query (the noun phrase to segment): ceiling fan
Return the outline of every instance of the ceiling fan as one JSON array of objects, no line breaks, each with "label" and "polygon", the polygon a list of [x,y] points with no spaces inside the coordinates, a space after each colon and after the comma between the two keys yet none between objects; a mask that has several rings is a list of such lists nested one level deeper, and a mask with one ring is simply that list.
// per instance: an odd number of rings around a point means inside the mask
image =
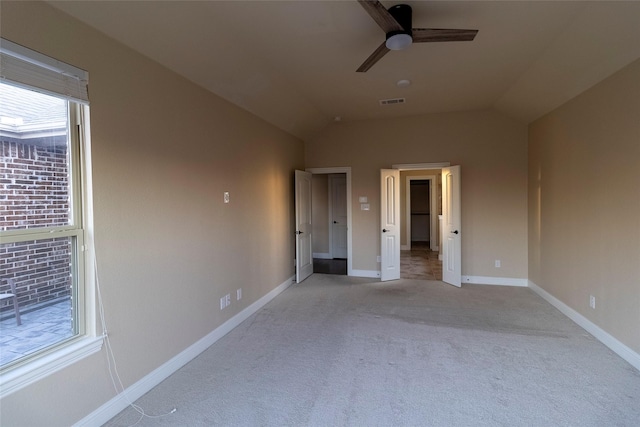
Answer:
[{"label": "ceiling fan", "polygon": [[357,72],[366,72],[390,50],[402,50],[414,43],[455,41],[473,41],[479,30],[459,29],[440,29],[412,28],[412,10],[410,6],[405,4],[399,4],[391,7],[387,10],[378,0],[357,0],[360,4],[386,33],[386,41],[381,44],[364,62],[357,70]]}]

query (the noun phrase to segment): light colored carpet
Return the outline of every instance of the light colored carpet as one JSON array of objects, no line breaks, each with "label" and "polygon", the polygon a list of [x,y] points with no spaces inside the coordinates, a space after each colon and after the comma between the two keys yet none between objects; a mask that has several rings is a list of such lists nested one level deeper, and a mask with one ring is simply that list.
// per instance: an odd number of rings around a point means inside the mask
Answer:
[{"label": "light colored carpet", "polygon": [[[358,278],[315,274],[301,284],[292,287],[137,402],[149,413],[166,413],[175,407],[178,411],[166,417],[140,420],[139,426],[540,426],[640,426],[640,373],[527,288],[465,285],[460,289],[435,281],[404,280],[382,283]],[[112,420],[108,426],[132,425],[140,418],[129,408]]]}]

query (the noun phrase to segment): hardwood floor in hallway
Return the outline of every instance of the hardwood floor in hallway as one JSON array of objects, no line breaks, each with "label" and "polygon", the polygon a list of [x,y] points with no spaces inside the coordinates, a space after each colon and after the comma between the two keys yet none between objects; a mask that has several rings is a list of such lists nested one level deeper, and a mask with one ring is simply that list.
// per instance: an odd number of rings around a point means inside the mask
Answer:
[{"label": "hardwood floor in hallway", "polygon": [[431,280],[442,280],[442,261],[438,261],[438,252],[430,250],[428,243],[424,242],[412,242],[412,249],[409,251],[401,251],[401,278],[408,279]]}]

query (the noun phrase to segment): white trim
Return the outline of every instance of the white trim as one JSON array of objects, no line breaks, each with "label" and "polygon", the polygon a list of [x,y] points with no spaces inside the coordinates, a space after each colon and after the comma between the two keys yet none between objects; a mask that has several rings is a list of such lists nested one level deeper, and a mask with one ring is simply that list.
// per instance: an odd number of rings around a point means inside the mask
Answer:
[{"label": "white trim", "polygon": [[101,350],[103,341],[102,336],[98,337],[86,337],[78,340],[71,344],[65,344],[63,348],[52,351],[48,354],[33,360],[22,366],[15,367],[0,375],[0,398],[3,398],[20,389],[36,382]]},{"label": "white trim", "polygon": [[597,339],[638,370],[640,371],[640,355],[579,313],[537,285],[533,282],[529,280],[528,287],[581,327],[591,334]]},{"label": "white trim", "polygon": [[83,227],[85,231],[84,240],[85,249],[84,254],[84,301],[85,307],[84,311],[85,331],[98,335],[97,324],[96,296],[97,288],[97,271],[95,249],[93,195],[92,158],[90,123],[90,109],[87,105],[82,106],[78,105],[81,125],[79,133],[80,161],[82,162],[80,171],[81,175],[81,184],[82,210]]},{"label": "white trim", "polygon": [[436,163],[428,163],[406,164],[398,164],[392,165],[392,169],[406,170],[435,169],[440,169],[444,167],[448,167],[451,166],[450,162],[438,162]]},{"label": "white trim", "polygon": [[314,251],[313,256],[313,258],[320,259],[332,259],[332,257],[330,253],[315,253]]},{"label": "white trim", "polygon": [[313,174],[325,174],[344,173],[346,177],[347,205],[347,276],[355,276],[353,268],[353,257],[352,250],[353,246],[352,233],[353,228],[352,225],[352,178],[351,167],[325,167],[321,168],[306,168],[305,170]]},{"label": "white trim", "polygon": [[375,278],[380,278],[381,274],[380,271],[372,270],[353,270],[351,275],[356,277]]},{"label": "white trim", "polygon": [[129,406],[129,401],[133,402],[139,398],[208,348],[240,324],[289,287],[295,280],[295,276],[293,276],[252,304],[241,311],[204,337],[138,381],[75,424],[75,426],[90,426],[103,425],[123,410]]},{"label": "white trim", "polygon": [[462,275],[462,283],[478,284],[485,285],[511,286],[522,287],[527,287],[528,285],[527,279],[519,278],[494,277],[480,276],[472,276]]}]

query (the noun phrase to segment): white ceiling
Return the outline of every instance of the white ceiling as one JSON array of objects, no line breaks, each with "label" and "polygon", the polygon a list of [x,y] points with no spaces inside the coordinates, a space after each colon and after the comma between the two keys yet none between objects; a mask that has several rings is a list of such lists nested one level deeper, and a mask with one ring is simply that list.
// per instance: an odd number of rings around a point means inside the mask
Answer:
[{"label": "white ceiling", "polygon": [[[54,6],[164,65],[198,84],[290,133],[305,138],[322,128],[339,116],[346,121],[490,108],[495,108],[526,123],[532,121],[640,57],[640,2],[588,1],[384,1],[386,8],[402,2],[413,6],[413,27],[479,29],[474,42],[458,42],[414,44],[407,50],[390,52],[366,73],[354,72],[368,55],[384,41],[385,34],[355,0],[338,1],[51,1]],[[380,107],[378,99],[406,97],[406,104]],[[402,78],[411,80],[412,86],[400,89],[395,83]]]}]

